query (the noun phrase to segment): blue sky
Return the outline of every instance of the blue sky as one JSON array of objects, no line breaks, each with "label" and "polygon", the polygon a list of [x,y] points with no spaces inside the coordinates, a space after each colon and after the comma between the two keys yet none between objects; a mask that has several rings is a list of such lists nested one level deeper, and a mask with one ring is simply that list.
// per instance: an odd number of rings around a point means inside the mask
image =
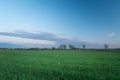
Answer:
[{"label": "blue sky", "polygon": [[63,43],[68,44],[73,44],[76,46],[81,47],[82,44],[86,44],[90,47],[98,47],[102,48],[105,43],[110,45],[110,47],[120,47],[120,0],[0,0],[0,42],[1,46],[0,47],[7,47],[7,43],[10,48],[9,44],[10,45],[15,45],[15,47],[20,46],[37,47],[58,46],[58,45]]}]

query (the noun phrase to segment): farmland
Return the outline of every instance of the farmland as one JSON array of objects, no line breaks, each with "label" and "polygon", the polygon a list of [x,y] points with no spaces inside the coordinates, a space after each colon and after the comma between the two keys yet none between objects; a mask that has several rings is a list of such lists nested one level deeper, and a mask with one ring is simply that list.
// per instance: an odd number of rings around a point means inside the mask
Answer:
[{"label": "farmland", "polygon": [[0,80],[120,80],[120,52],[88,52],[90,51],[84,52],[78,51],[56,50],[0,50]]}]

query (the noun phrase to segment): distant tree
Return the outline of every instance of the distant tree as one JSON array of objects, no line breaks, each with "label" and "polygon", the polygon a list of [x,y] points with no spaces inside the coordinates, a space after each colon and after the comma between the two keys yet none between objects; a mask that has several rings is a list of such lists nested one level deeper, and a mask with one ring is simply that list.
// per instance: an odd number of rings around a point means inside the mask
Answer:
[{"label": "distant tree", "polygon": [[[29,50],[39,50],[39,48],[35,47],[37,48],[29,48]],[[20,48],[23,49],[24,51],[24,48]]]},{"label": "distant tree", "polygon": [[64,44],[63,44],[59,46],[59,49],[66,49],[67,46]]},{"label": "distant tree", "polygon": [[63,45],[63,49],[66,49],[67,46],[64,44]]},{"label": "distant tree", "polygon": [[105,49],[108,49],[109,47],[109,45],[108,44],[104,44]]},{"label": "distant tree", "polygon": [[69,45],[69,49],[76,49],[76,47],[72,45]]},{"label": "distant tree", "polygon": [[49,50],[49,48],[45,47],[43,48],[41,49],[43,50]]},{"label": "distant tree", "polygon": [[83,44],[83,48],[84,50],[86,46],[84,45],[86,44]]},{"label": "distant tree", "polygon": [[73,46],[71,45],[69,45],[69,49],[72,49]]},{"label": "distant tree", "polygon": [[55,50],[55,47],[52,47],[52,50]]}]

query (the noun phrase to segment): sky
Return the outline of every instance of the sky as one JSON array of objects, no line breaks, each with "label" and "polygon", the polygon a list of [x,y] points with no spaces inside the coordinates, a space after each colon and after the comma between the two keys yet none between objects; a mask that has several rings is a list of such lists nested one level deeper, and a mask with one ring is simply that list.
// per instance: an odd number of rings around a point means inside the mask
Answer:
[{"label": "sky", "polygon": [[0,0],[0,47],[50,47],[54,46],[58,47],[61,44],[65,44],[67,45],[72,44],[77,47],[82,47],[83,44],[86,44],[86,47],[91,48],[104,48],[104,44],[108,44],[112,48],[120,48],[120,0]]}]

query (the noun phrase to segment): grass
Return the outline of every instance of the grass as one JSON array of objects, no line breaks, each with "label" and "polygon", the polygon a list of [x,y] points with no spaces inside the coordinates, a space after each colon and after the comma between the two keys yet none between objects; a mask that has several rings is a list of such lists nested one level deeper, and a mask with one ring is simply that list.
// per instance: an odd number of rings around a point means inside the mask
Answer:
[{"label": "grass", "polygon": [[0,50],[0,80],[120,80],[120,52],[88,52],[70,51],[64,51],[46,50]]}]

